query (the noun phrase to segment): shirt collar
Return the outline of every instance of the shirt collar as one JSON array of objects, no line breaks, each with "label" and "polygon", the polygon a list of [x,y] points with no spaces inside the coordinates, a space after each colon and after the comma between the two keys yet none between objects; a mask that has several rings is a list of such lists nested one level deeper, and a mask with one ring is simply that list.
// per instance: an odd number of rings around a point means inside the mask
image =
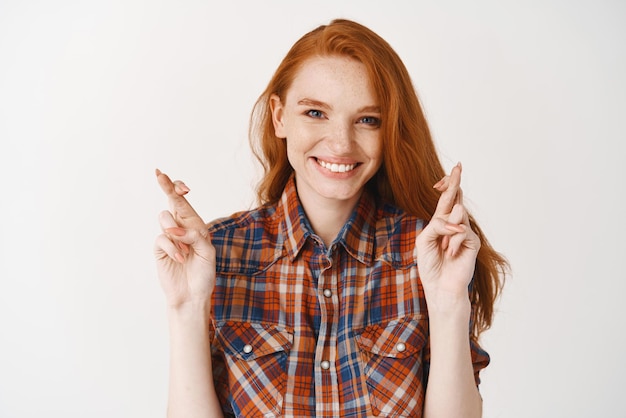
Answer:
[{"label": "shirt collar", "polygon": [[[337,245],[342,245],[350,255],[362,263],[370,265],[374,256],[374,244],[376,236],[376,204],[371,194],[366,189],[362,194],[352,214],[333,242],[331,248]],[[294,176],[292,175],[285,187],[278,208],[283,213],[284,225],[282,230],[284,239],[284,245],[291,260],[296,258],[308,238],[314,239],[314,233],[298,198]]]},{"label": "shirt collar", "polygon": [[349,220],[344,226],[333,244],[338,243],[342,245],[350,255],[362,263],[367,265],[371,264],[374,254],[374,246],[376,235],[376,205],[372,196],[366,189],[362,194]]},{"label": "shirt collar", "polygon": [[307,238],[313,234],[312,230],[305,215],[297,194],[295,182],[295,177],[292,175],[285,186],[279,203],[277,209],[278,214],[282,212],[283,222],[282,234],[284,242],[284,246],[288,253],[291,260],[295,259],[298,254],[305,243]]}]

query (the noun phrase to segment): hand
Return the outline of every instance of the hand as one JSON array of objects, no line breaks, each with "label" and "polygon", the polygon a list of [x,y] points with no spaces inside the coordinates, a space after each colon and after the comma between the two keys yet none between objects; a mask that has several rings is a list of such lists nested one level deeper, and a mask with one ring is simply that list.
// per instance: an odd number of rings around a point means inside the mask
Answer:
[{"label": "hand", "polygon": [[165,294],[168,306],[175,308],[191,303],[203,304],[208,307],[215,284],[215,251],[210,242],[206,226],[198,214],[183,196],[189,192],[189,188],[180,181],[172,182],[168,176],[162,173],[157,169],[156,174],[159,185],[168,197],[170,210],[161,212],[159,216],[160,225],[163,233],[156,238],[154,250],[157,264],[157,271],[161,285]]},{"label": "hand", "polygon": [[435,212],[429,223],[419,235],[416,241],[416,255],[420,277],[427,297],[433,294],[445,295],[448,300],[450,296],[468,298],[468,286],[473,276],[477,254],[480,248],[480,239],[471,228],[468,214],[463,205],[463,197],[460,185],[462,168],[460,162],[452,170],[450,175],[446,176],[433,187],[442,192]]}]

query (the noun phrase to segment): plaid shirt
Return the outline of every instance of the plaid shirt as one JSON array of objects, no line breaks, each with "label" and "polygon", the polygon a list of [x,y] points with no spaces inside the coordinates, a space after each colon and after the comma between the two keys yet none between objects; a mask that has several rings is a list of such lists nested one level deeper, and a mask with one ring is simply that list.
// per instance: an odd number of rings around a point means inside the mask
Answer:
[{"label": "plaid shirt", "polygon": [[[414,254],[416,237],[424,223],[389,205],[378,206],[370,194],[364,193],[351,217],[329,248],[313,233],[297,197],[295,181],[291,178],[279,203],[214,221],[208,226],[217,254],[217,283],[214,291],[212,324],[210,328],[214,379],[218,396],[226,414],[241,417],[339,417],[383,416],[388,417],[421,417],[429,365],[428,314]],[[488,364],[489,356],[472,342],[472,356],[477,384],[479,370]]]}]

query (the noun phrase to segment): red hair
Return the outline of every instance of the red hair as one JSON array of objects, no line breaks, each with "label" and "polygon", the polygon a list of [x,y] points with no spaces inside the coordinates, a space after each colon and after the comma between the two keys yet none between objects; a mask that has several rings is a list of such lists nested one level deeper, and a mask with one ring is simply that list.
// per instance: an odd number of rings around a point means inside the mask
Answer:
[{"label": "red hair", "polygon": [[[438,202],[439,192],[431,187],[445,175],[415,90],[407,70],[400,58],[387,42],[365,26],[348,20],[338,19],[307,33],[294,44],[275,72],[267,87],[256,102],[251,116],[250,137],[253,152],[264,168],[264,175],[257,188],[257,196],[260,203],[274,203],[278,201],[293,170],[287,159],[286,141],[278,139],[275,134],[270,107],[270,96],[276,93],[284,103],[286,94],[297,72],[308,59],[319,56],[340,56],[352,58],[364,64],[381,110],[381,135],[384,153],[383,164],[368,186],[381,198],[424,220],[430,220]],[[470,214],[471,227],[481,239],[481,248],[478,254],[471,296],[474,339],[491,326],[495,300],[499,294],[508,265],[505,259],[493,249]]]}]

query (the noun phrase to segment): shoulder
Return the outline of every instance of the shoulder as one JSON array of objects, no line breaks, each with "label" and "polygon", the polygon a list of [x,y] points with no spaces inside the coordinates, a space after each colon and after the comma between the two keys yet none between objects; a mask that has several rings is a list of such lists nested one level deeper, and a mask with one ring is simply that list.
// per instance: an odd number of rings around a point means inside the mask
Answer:
[{"label": "shoulder", "polygon": [[399,267],[411,265],[415,263],[414,251],[416,238],[427,222],[418,217],[410,214],[403,210],[390,204],[382,204],[377,208],[376,221],[376,258],[381,259]]},{"label": "shoulder", "polygon": [[425,221],[416,216],[412,215],[400,208],[391,204],[386,203],[378,206],[376,218],[376,226],[377,232],[383,230],[394,236],[399,235],[414,234],[419,232],[425,224]]},{"label": "shoulder", "polygon": [[238,212],[230,216],[216,219],[207,224],[208,232],[212,243],[216,250],[216,268],[218,272],[237,274],[242,273],[251,274],[262,269],[273,262],[282,251],[282,219],[278,214],[275,206],[267,205],[248,211]]},{"label": "shoulder", "polygon": [[208,231],[212,235],[226,234],[230,231],[234,231],[244,229],[248,229],[263,226],[271,227],[279,220],[276,211],[276,206],[272,205],[266,205],[250,210],[237,212],[229,216],[215,219],[207,224]]}]

